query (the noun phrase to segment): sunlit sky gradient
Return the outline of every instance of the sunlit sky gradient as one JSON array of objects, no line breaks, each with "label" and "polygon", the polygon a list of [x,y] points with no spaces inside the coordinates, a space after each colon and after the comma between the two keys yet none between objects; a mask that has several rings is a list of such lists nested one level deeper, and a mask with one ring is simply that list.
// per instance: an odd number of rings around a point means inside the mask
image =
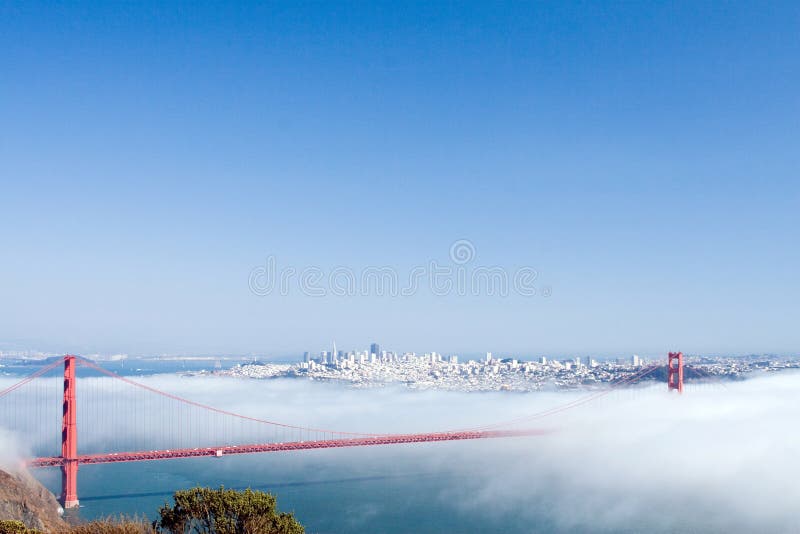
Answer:
[{"label": "sunlit sky gradient", "polygon": [[[448,352],[615,353],[797,351],[800,344],[798,262],[800,211],[800,8],[796,3],[532,4],[254,4],[72,3],[2,2],[0,17],[0,342],[54,351],[153,353],[203,352],[288,354],[330,347],[365,348],[374,339],[386,349]],[[249,273],[273,254],[279,266],[363,269],[371,265],[395,267],[403,278],[415,264],[446,263],[452,241],[470,239],[478,253],[470,266],[535,267],[552,296],[435,296],[423,290],[410,297],[362,296],[313,298],[298,292],[260,297],[248,290]]]}]

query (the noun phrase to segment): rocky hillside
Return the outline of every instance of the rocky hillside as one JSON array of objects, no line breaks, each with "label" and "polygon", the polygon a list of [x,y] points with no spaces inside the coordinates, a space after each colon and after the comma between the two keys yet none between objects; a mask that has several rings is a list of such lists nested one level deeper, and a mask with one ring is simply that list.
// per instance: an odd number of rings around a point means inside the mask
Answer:
[{"label": "rocky hillside", "polygon": [[0,470],[0,520],[20,520],[28,527],[50,532],[58,529],[64,525],[59,513],[60,505],[52,494],[30,475],[26,472],[12,473]]}]

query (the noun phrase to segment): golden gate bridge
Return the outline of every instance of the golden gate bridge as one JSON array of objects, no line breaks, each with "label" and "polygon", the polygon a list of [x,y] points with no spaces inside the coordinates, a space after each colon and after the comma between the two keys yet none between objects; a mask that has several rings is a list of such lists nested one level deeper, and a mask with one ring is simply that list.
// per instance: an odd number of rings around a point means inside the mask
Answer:
[{"label": "golden gate bridge", "polygon": [[[48,438],[39,439],[37,449],[41,454],[24,462],[29,468],[60,467],[62,476],[61,504],[66,508],[78,506],[78,465],[84,465],[204,457],[218,457],[241,454],[321,449],[533,436],[547,434],[548,430],[537,428],[512,429],[514,425],[528,423],[590,403],[613,392],[617,388],[637,382],[663,366],[654,364],[611,382],[608,387],[555,407],[514,419],[472,428],[420,433],[366,433],[341,431],[289,424],[252,417],[214,407],[172,394],[109,371],[89,360],[71,354],[56,359],[20,381],[0,391],[0,425],[32,438],[46,436],[51,422],[53,431],[61,421],[60,443]],[[683,353],[669,353],[667,368],[668,390],[682,393],[684,386],[684,362]],[[106,433],[82,441],[89,450],[78,454],[78,428],[102,428]],[[101,382],[92,378],[81,379],[91,386],[78,388],[77,371],[78,365],[112,381]],[[45,376],[63,365],[63,385]],[[142,430],[153,424],[164,431],[154,439]],[[206,443],[210,436],[216,440],[216,445]]]}]

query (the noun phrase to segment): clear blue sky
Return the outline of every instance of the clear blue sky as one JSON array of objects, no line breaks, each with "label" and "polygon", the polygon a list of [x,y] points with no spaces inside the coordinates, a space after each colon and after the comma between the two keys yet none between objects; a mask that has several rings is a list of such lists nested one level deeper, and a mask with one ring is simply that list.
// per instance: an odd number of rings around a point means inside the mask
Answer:
[{"label": "clear blue sky", "polygon": [[[318,3],[314,4],[39,2],[0,2],[0,341],[61,351],[285,353],[326,348],[334,338],[340,348],[365,348],[373,339],[389,349],[445,352],[601,353],[797,351],[800,346],[798,260],[800,196],[800,8],[795,2],[573,3]],[[258,297],[247,289],[250,271],[274,254],[279,266],[363,269],[371,265],[392,266],[401,273],[433,259],[446,264],[451,242],[469,238],[478,253],[471,265],[534,266],[551,297],[435,296],[423,290],[410,297],[363,296],[314,298],[298,293]]]}]

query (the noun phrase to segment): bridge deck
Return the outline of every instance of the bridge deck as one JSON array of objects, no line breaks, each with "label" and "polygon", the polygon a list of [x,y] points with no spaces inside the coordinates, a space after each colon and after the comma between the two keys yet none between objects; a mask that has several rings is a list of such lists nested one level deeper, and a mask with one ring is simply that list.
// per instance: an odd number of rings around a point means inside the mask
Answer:
[{"label": "bridge deck", "polygon": [[[548,430],[534,429],[521,430],[471,431],[410,434],[394,434],[330,440],[304,441],[197,448],[126,452],[85,455],[80,455],[76,458],[80,464],[99,464],[157,460],[228,455],[302,450],[399,444],[513,437],[541,435],[548,433]],[[64,461],[62,457],[42,457],[30,460],[27,465],[31,467],[50,467],[61,466]]]}]

